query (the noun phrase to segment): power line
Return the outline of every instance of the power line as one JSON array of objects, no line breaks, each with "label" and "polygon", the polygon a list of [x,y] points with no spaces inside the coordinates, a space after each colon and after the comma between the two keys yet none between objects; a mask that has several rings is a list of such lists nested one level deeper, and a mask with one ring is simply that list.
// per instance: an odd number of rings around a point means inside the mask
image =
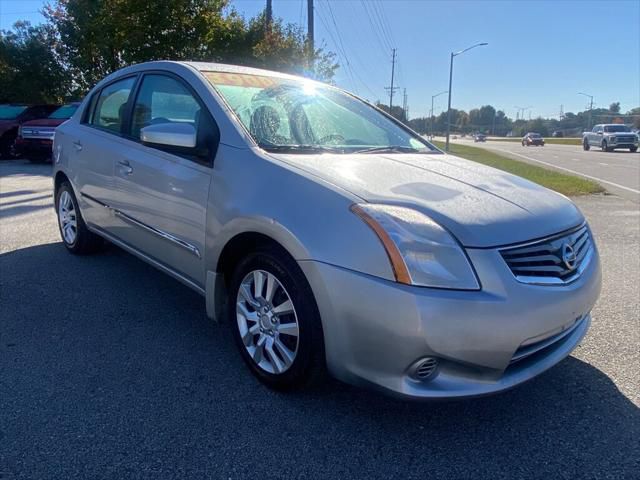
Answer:
[{"label": "power line", "polygon": [[[344,45],[341,34],[331,7],[329,0],[325,0],[335,31],[338,40],[337,43],[329,27],[328,22],[322,21],[337,48],[341,54],[346,66],[347,72],[351,78],[352,82],[352,86],[355,91],[355,77],[373,97],[374,93],[364,81],[358,72],[358,69],[353,69],[349,60],[349,56]],[[318,13],[320,17],[320,11],[318,8]],[[357,61],[357,55],[354,55]]]},{"label": "power line", "polygon": [[379,27],[376,26],[369,11],[367,4],[365,0],[361,0],[361,3],[368,19],[375,37],[382,50],[382,51],[386,51],[390,46],[385,45],[379,32]]},{"label": "power line", "polygon": [[382,28],[383,33],[387,39],[389,46],[395,46],[395,41],[393,37],[392,30],[387,20],[387,16],[383,4],[374,1],[372,4],[373,9],[376,13],[380,24]]},{"label": "power line", "polygon": [[352,89],[355,89],[355,82],[352,71],[343,51],[341,49],[340,45],[334,36],[333,33],[319,8],[317,12],[320,20],[325,29],[329,35],[338,52],[338,62],[340,66],[346,66],[345,70],[348,76]]}]

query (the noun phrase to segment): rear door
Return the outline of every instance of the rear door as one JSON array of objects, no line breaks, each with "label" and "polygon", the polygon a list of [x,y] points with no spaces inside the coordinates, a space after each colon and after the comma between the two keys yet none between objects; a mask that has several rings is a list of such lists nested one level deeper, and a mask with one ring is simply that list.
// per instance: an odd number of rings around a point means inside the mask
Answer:
[{"label": "rear door", "polygon": [[[205,106],[185,81],[169,73],[156,72],[143,75],[137,90],[128,129],[128,146],[115,166],[114,172],[118,194],[114,206],[132,227],[125,231],[123,240],[155,260],[177,272],[199,286],[204,286],[204,264],[206,209],[212,172],[213,157],[217,146],[217,127]],[[142,144],[140,130],[146,126],[161,123],[188,123],[193,125],[198,133],[198,151],[206,151],[206,155],[198,156],[164,146]]]},{"label": "rear door", "polygon": [[114,176],[114,166],[120,159],[120,153],[126,141],[123,137],[123,131],[129,101],[138,76],[130,76],[113,82],[94,93],[80,123],[75,125],[74,129],[65,129],[65,145],[74,176],[73,181],[76,188],[85,221],[91,225],[99,228],[114,236],[120,236],[120,231],[127,226],[112,214],[111,210],[104,207],[111,207],[116,200],[116,188]]}]

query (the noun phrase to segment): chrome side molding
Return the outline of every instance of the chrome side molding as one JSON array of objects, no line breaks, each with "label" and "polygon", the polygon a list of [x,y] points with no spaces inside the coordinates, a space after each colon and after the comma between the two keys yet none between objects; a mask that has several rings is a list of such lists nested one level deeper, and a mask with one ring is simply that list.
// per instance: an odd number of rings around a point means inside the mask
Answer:
[{"label": "chrome side molding", "polygon": [[126,221],[131,224],[141,228],[181,247],[187,250],[198,258],[202,259],[199,249],[195,246],[169,233],[148,225],[133,217],[98,200],[91,196],[81,192],[82,197],[109,209],[114,215]]}]

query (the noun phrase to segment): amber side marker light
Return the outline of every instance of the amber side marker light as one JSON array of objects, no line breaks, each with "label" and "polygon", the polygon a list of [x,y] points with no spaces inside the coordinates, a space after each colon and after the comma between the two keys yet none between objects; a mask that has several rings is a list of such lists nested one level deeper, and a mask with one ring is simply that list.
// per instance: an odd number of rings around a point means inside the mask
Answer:
[{"label": "amber side marker light", "polygon": [[381,227],[379,223],[358,205],[355,204],[350,207],[351,211],[357,215],[375,232],[382,244],[388,256],[390,262],[397,282],[409,285],[413,284],[405,263],[400,252],[393,241],[385,230]]}]

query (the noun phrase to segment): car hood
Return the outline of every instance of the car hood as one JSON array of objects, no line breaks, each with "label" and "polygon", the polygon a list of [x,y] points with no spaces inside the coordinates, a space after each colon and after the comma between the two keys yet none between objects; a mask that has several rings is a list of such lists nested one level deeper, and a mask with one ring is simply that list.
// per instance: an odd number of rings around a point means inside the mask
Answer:
[{"label": "car hood", "polygon": [[69,119],[51,119],[45,118],[43,119],[38,119],[25,122],[21,125],[25,126],[34,127],[40,126],[38,127],[57,127]]},{"label": "car hood", "polygon": [[582,214],[568,198],[522,178],[481,164],[445,154],[414,154],[306,155],[279,154],[274,156],[346,190],[368,202],[396,204],[411,207],[424,213],[454,234],[464,246],[483,248],[523,242],[561,232],[585,222]]}]

